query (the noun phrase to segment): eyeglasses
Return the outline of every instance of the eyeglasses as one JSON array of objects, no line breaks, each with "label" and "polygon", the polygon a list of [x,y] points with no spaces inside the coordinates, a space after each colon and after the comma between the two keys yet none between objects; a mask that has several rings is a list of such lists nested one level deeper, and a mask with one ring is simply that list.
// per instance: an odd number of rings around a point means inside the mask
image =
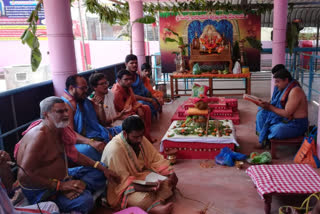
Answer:
[{"label": "eyeglasses", "polygon": [[69,111],[66,107],[66,109],[55,110],[55,113],[60,114],[67,113]]},{"label": "eyeglasses", "polygon": [[74,86],[74,87],[82,90],[83,91],[87,91],[89,87],[87,86],[78,87],[80,86]]},{"label": "eyeglasses", "polygon": [[96,85],[109,85],[109,82],[108,81],[104,81],[106,82],[99,83]]}]

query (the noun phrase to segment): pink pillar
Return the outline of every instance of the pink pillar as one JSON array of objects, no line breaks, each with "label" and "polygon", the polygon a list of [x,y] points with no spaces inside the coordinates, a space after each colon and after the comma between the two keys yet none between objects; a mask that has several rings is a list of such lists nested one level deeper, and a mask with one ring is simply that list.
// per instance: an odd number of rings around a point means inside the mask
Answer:
[{"label": "pink pillar", "polygon": [[65,82],[66,78],[70,75],[76,74],[77,72],[75,53],[73,32],[72,29],[72,23],[70,7],[70,0],[44,0],[44,7],[46,22],[48,39],[48,43],[50,64],[50,68],[52,73],[52,77],[54,88],[55,93],[57,96],[61,96],[65,87]]},{"label": "pink pillar", "polygon": [[135,20],[139,18],[143,17],[143,4],[141,0],[129,0],[130,20],[131,24],[133,22],[132,29],[132,42],[133,54],[137,55],[138,59],[139,67],[139,71],[141,65],[146,62],[145,57],[144,33],[144,28],[143,24],[137,23],[133,23]]},{"label": "pink pillar", "polygon": [[[287,17],[288,5],[288,0],[274,0],[274,8],[273,13],[274,11],[273,22],[273,32],[272,53],[272,67],[278,64],[285,64],[285,55],[286,33]],[[271,85],[271,95],[272,95],[274,87],[274,81],[272,78]]]},{"label": "pink pillar", "polygon": [[[318,126],[317,124],[318,129],[317,140],[317,155],[319,159],[320,157],[320,128],[319,130],[320,126],[320,106],[319,104],[318,111]],[[320,96],[319,99],[318,103],[320,103]]]}]

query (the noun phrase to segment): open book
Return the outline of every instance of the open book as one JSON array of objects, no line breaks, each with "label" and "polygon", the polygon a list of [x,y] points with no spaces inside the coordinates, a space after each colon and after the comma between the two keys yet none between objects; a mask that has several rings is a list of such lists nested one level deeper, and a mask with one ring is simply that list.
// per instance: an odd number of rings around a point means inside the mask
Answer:
[{"label": "open book", "polygon": [[251,102],[257,105],[261,103],[263,101],[261,99],[255,96],[247,94],[244,94],[243,97],[243,99]]},{"label": "open book", "polygon": [[145,180],[134,180],[133,183],[142,185],[155,186],[157,185],[158,181],[162,181],[167,179],[167,177],[161,175],[154,172],[149,173],[146,177]]}]

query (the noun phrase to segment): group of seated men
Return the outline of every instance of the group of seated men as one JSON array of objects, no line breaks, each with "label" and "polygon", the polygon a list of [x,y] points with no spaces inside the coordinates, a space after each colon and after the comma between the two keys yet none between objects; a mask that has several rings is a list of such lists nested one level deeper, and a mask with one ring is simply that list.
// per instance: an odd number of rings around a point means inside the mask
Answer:
[{"label": "group of seated men", "polygon": [[[172,203],[163,204],[172,194],[178,180],[170,164],[154,147],[150,136],[151,114],[160,110],[163,103],[163,97],[158,91],[148,89],[144,85],[144,81],[151,81],[147,76],[150,66],[146,64],[142,65],[143,70],[141,76],[137,73],[137,57],[129,54],[126,58],[126,69],[117,73],[117,81],[110,91],[107,78],[101,73],[93,73],[88,80],[93,92],[88,96],[87,92],[89,88],[86,80],[78,75],[69,76],[66,81],[66,87],[62,97],[48,97],[40,102],[40,113],[41,119],[33,122],[23,134],[22,138],[15,148],[14,155],[19,166],[18,177],[19,186],[30,205],[45,201],[51,201],[55,203],[61,212],[72,212],[87,213],[94,208],[93,193],[105,192],[107,183],[106,199],[109,205],[115,210],[119,210],[134,206],[139,207],[150,213],[170,213],[172,209]],[[164,181],[160,182],[153,186],[146,186],[134,183],[133,180],[143,180],[152,171],[168,178]]]},{"label": "group of seated men", "polygon": [[[117,78],[117,83],[109,91],[107,78],[102,74],[96,72],[90,76],[89,82],[94,92],[87,98],[88,85],[83,77],[76,75],[70,76],[66,81],[66,89],[62,98],[56,97],[49,97],[40,102],[41,119],[35,122],[23,133],[23,137],[16,147],[15,154],[18,164],[21,168],[18,172],[18,181],[24,194],[31,205],[44,201],[53,201],[59,208],[61,212],[76,211],[82,213],[88,213],[94,206],[93,192],[104,191],[106,187],[106,179],[108,185],[106,196],[107,202],[113,209],[119,210],[136,205],[149,213],[170,213],[172,209],[172,203],[164,203],[172,195],[178,180],[171,166],[155,148],[150,141],[149,129],[150,125],[150,105],[156,109],[163,101],[157,94],[142,96],[145,94],[135,95],[135,90],[142,91],[142,89],[134,89],[131,82],[144,81],[147,74],[138,76],[136,72],[137,65],[135,56],[129,55],[126,59],[127,70],[119,71]],[[275,80],[275,88],[270,102],[261,101],[257,117],[256,128],[259,135],[259,142],[265,144],[271,138],[288,138],[303,135],[308,126],[308,115],[306,98],[302,89],[283,66],[279,65],[273,68],[273,73]],[[158,182],[156,186],[147,186],[135,183],[134,180],[143,180],[152,171],[165,176],[166,180]],[[118,120],[123,120],[122,125],[111,127]],[[144,101],[143,104],[136,100]]]}]

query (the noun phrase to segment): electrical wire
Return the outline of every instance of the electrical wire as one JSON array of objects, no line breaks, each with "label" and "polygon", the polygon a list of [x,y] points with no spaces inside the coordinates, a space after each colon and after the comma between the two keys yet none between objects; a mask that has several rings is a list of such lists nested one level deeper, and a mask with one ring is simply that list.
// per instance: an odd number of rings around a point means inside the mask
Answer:
[{"label": "electrical wire", "polygon": [[[29,175],[28,174],[23,167],[22,167],[16,163],[11,161],[7,161],[7,164],[13,167],[17,166],[19,168],[24,172],[24,174],[28,176],[28,177],[32,177]],[[37,204],[38,209],[41,214],[43,214],[39,205],[39,202],[35,203]]]}]

